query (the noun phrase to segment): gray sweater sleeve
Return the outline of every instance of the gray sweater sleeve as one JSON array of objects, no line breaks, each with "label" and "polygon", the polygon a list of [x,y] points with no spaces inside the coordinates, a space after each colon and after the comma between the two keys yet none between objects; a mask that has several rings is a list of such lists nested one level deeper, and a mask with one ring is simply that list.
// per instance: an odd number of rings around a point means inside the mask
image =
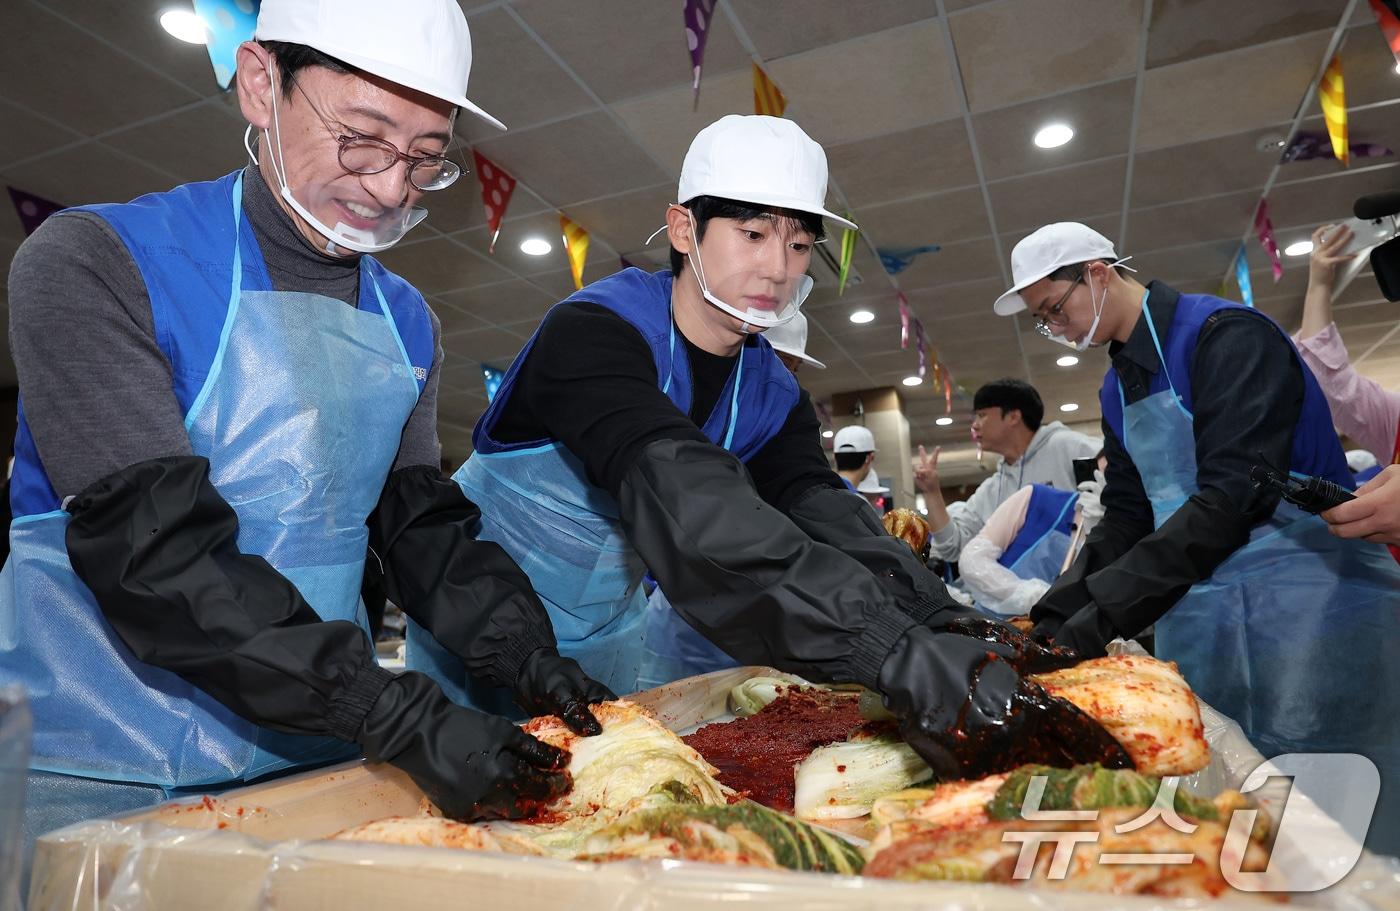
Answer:
[{"label": "gray sweater sleeve", "polygon": [[45,469],[60,499],[78,493],[95,481],[143,460],[192,454],[173,384],[170,364],[156,342],[151,307],[143,279],[124,244],[109,225],[91,212],[64,212],[50,218],[22,244],[12,262],[9,280],[10,338],[26,419]]}]

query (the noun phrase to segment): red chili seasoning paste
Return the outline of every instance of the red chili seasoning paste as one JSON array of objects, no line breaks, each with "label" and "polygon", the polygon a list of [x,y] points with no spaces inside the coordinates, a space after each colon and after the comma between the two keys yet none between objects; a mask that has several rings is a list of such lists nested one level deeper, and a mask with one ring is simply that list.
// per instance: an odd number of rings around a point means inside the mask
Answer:
[{"label": "red chili seasoning paste", "polygon": [[773,809],[792,812],[795,786],[793,767],[818,747],[845,740],[851,732],[863,723],[855,694],[796,690],[786,692],[753,716],[704,726],[682,739],[720,770],[719,780],[728,786]]}]

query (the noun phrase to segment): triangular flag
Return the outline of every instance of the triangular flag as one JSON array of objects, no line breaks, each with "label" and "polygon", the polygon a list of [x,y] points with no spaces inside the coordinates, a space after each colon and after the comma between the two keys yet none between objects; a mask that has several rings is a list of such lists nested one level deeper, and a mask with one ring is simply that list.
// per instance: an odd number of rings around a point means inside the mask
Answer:
[{"label": "triangular flag", "polygon": [[901,322],[901,349],[907,349],[908,345],[911,315],[908,306],[907,297],[901,292],[897,292],[897,298],[898,306]]},{"label": "triangular flag", "polygon": [[950,371],[945,365],[939,363],[936,368],[942,373],[943,379],[943,387],[945,398],[945,416],[952,417],[953,382]]},{"label": "triangular flag", "polygon": [[896,275],[909,267],[917,256],[931,252],[937,252],[941,249],[939,245],[925,245],[911,248],[878,248],[877,252],[883,266],[889,275]]},{"label": "triangular flag", "polygon": [[685,36],[691,60],[693,75],[693,110],[698,106],[698,97],[704,53],[710,24],[712,20],[715,0],[684,0],[683,16]]},{"label": "triangular flag", "polygon": [[1270,257],[1271,267],[1275,283],[1279,281],[1283,274],[1283,269],[1280,255],[1268,210],[1267,200],[1261,200],[1256,211],[1255,222],[1256,233],[1261,244]]},{"label": "triangular flag", "polygon": [[753,63],[753,83],[755,114],[778,117],[782,117],[786,106],[786,99],[782,92],[758,64]]},{"label": "triangular flag", "polygon": [[572,221],[561,213],[560,220],[563,240],[570,263],[572,274],[576,289],[584,288],[583,277],[584,268],[589,242],[589,236],[587,231]]},{"label": "triangular flag", "polygon": [[1253,308],[1252,283],[1250,277],[1247,259],[1247,248],[1242,244],[1237,254],[1235,262],[1235,276],[1240,292],[1240,298],[1242,303],[1249,307]]},{"label": "triangular flag", "polygon": [[[1281,158],[1282,163],[1310,160],[1335,158],[1330,137],[1324,133],[1305,131],[1301,131],[1290,141]],[[1353,142],[1348,143],[1350,156],[1357,158],[1370,158],[1387,157],[1394,154],[1393,150],[1386,146],[1377,143]]]},{"label": "triangular flag", "polygon": [[[842,238],[841,255],[839,270],[839,279],[838,296],[844,293],[844,288],[846,284],[856,245],[857,237],[859,233],[858,229],[844,229]],[[852,220],[852,214],[849,212],[845,213],[847,220]]]},{"label": "triangular flag", "polygon": [[193,0],[194,11],[204,24],[206,48],[211,62],[216,83],[220,89],[229,90],[236,70],[237,51],[242,44],[253,39],[261,0]]},{"label": "triangular flag", "polygon": [[476,172],[482,189],[483,201],[486,213],[488,229],[491,233],[489,252],[494,252],[494,245],[499,234],[502,220],[516,185],[516,179],[474,149],[473,152]]},{"label": "triangular flag", "polygon": [[1349,164],[1350,155],[1348,138],[1347,119],[1343,78],[1340,56],[1333,56],[1320,82],[1318,93],[1327,131],[1331,139],[1335,157],[1345,165]]},{"label": "triangular flag", "polygon": [[1400,65],[1400,3],[1395,0],[1370,0],[1370,5],[1389,47],[1396,59]]},{"label": "triangular flag", "polygon": [[32,234],[44,220],[66,207],[40,197],[16,189],[12,187],[7,187],[26,236]]}]

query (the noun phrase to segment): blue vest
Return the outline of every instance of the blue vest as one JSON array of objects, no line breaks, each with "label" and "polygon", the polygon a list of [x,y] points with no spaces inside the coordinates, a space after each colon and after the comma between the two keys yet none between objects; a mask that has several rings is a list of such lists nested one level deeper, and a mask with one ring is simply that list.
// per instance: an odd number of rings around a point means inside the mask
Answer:
[{"label": "blue vest", "polygon": [[[1305,387],[1303,406],[1295,428],[1289,470],[1301,474],[1324,477],[1348,489],[1353,489],[1353,480],[1334,428],[1329,406],[1314,376],[1298,356],[1295,348],[1294,355],[1302,371]],[[1166,369],[1157,371],[1151,378],[1148,394],[1160,393],[1172,386],[1186,412],[1193,412],[1191,372],[1200,330],[1211,315],[1224,309],[1242,309],[1277,326],[1265,315],[1243,305],[1208,295],[1180,295],[1171,325],[1162,341]],[[1117,374],[1110,365],[1100,392],[1102,415],[1120,441],[1124,441],[1123,402]],[[1280,334],[1287,340],[1287,334],[1279,327]]]},{"label": "blue vest", "polygon": [[[1074,507],[1078,496],[1077,491],[1063,491],[1046,484],[1033,484],[1031,488],[1031,494],[1024,522],[1012,542],[998,559],[998,563],[1008,568],[1014,568],[1024,555],[1036,548],[1043,540],[1048,541],[1052,535],[1061,534],[1067,538],[1073,534]],[[1053,581],[1058,572],[1060,562],[1056,562],[1054,574],[1044,581]],[[1058,561],[1062,561],[1068,547],[1059,550]]]}]

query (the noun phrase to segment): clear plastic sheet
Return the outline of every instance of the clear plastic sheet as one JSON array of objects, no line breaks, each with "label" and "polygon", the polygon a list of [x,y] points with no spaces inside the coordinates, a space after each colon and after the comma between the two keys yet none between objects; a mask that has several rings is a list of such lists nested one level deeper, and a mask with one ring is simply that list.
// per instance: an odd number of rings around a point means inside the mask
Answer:
[{"label": "clear plastic sheet", "polygon": [[20,877],[24,840],[22,836],[26,788],[32,731],[32,720],[24,692],[17,686],[0,687],[0,911],[20,911]]},{"label": "clear plastic sheet", "polygon": [[[419,796],[407,779],[387,767],[357,763],[231,792],[218,799],[172,804],[122,820],[100,820],[73,826],[43,838],[36,861],[30,911],[149,911],[192,908],[211,911],[314,909],[469,907],[539,911],[683,911],[734,907],[844,911],[871,906],[886,911],[937,907],[984,911],[1019,908],[1073,911],[1077,909],[1260,908],[1261,897],[1237,894],[1207,903],[958,883],[910,883],[671,861],[629,861],[602,865],[442,849],[319,840],[345,827],[386,816],[413,814]],[[727,691],[740,680],[774,671],[741,667],[671,684],[639,696],[677,731],[728,715]],[[1354,911],[1400,908],[1400,861],[1367,855],[1341,883],[1320,893],[1291,895],[1294,906]],[[1350,837],[1302,795],[1295,794],[1292,823],[1278,844],[1290,867],[1324,867],[1345,856]],[[1204,706],[1203,718],[1214,755],[1210,766],[1185,781],[1205,794],[1240,785],[1261,759],[1235,724]],[[1253,792],[1275,816],[1288,784],[1282,782]]]}]

